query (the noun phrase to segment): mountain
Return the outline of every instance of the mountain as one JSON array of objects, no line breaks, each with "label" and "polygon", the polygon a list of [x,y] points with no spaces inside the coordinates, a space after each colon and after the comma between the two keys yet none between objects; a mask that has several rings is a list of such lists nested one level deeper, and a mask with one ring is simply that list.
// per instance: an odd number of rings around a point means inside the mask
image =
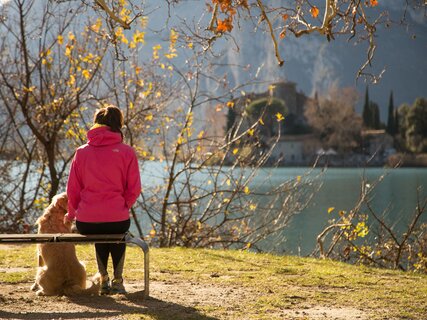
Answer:
[{"label": "mountain", "polygon": [[[367,84],[370,88],[370,98],[380,105],[381,120],[385,122],[387,118],[389,93],[393,89],[395,106],[405,103],[412,104],[417,97],[427,96],[427,18],[423,10],[418,11],[408,8],[406,16],[407,25],[394,24],[389,28],[379,27],[376,36],[377,48],[373,62],[369,71],[378,72],[385,68],[381,81],[375,84],[365,82],[362,78],[356,79],[357,71],[366,59],[367,42],[356,45],[352,42],[347,42],[348,36],[341,36],[330,42],[316,33],[296,39],[290,32],[283,40],[279,40],[280,51],[285,61],[283,68],[277,65],[272,42],[269,34],[257,29],[256,23],[252,21],[241,21],[240,26],[236,26],[231,34],[233,38],[218,39],[214,45],[214,51],[224,53],[223,58],[219,58],[218,63],[235,65],[216,69],[218,73],[227,73],[227,79],[232,85],[245,83],[254,77],[257,81],[270,83],[280,80],[287,80],[297,83],[297,88],[310,96],[315,92],[324,93],[331,84],[335,82],[340,86],[356,86],[362,97]],[[145,12],[150,12],[148,29],[159,31],[155,33],[147,32],[145,49],[141,58],[151,56],[150,50],[154,45],[168,40],[170,28],[180,25],[184,21],[190,25],[202,21],[202,25],[208,25],[210,14],[205,12],[205,1],[187,0],[173,6],[170,12],[165,4],[161,4],[157,1],[152,0],[144,2]],[[380,2],[378,8],[369,8],[374,14],[387,9],[393,21],[399,21],[403,16],[405,0],[389,0]],[[259,92],[266,90],[267,84],[255,86],[249,89]],[[268,5],[275,6],[283,5],[287,1],[279,0],[271,0]],[[362,98],[357,109],[361,112]],[[8,0],[0,0],[0,7]],[[35,4],[40,5],[43,1],[37,0]],[[176,60],[181,64],[184,60]]]}]

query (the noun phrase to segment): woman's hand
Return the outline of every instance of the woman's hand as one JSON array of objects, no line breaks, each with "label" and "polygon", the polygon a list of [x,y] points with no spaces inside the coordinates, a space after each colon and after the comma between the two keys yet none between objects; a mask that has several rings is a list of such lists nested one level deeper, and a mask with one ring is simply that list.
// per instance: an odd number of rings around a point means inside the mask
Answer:
[{"label": "woman's hand", "polygon": [[69,217],[67,212],[64,216],[63,221],[64,225],[70,225],[72,224],[72,220],[71,222],[68,217]]}]

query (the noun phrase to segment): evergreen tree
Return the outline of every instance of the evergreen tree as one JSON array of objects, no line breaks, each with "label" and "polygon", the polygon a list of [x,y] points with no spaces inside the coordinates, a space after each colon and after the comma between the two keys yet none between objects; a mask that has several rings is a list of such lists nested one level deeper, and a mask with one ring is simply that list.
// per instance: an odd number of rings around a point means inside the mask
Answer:
[{"label": "evergreen tree", "polygon": [[389,101],[388,116],[387,127],[387,131],[390,135],[394,136],[396,133],[395,128],[396,130],[396,123],[394,107],[393,95],[393,91],[391,91]]},{"label": "evergreen tree", "polygon": [[380,118],[379,107],[377,103],[371,101],[369,105],[370,112],[371,118],[369,127],[375,129],[380,129],[381,125]]},{"label": "evergreen tree", "polygon": [[369,97],[368,86],[366,86],[365,97],[365,102],[362,115],[363,121],[364,126],[369,127],[373,126],[372,125],[372,117],[370,105],[369,101]]},{"label": "evergreen tree", "polygon": [[234,108],[230,107],[228,110],[226,122],[226,131],[229,132],[233,127],[235,123],[236,119],[236,111],[235,113]]},{"label": "evergreen tree", "polygon": [[400,132],[400,121],[398,109],[397,108],[394,112],[394,134],[399,134]]}]

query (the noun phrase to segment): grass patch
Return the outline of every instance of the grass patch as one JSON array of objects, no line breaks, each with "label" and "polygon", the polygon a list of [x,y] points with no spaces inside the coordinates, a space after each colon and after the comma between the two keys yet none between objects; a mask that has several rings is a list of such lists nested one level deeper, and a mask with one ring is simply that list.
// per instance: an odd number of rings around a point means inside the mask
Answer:
[{"label": "grass patch", "polygon": [[[354,308],[367,313],[369,319],[383,319],[387,318],[406,319],[427,319],[427,276],[422,274],[408,273],[351,265],[334,261],[247,252],[199,249],[168,248],[166,249],[152,249],[150,255],[151,281],[156,282],[170,282],[179,286],[179,283],[192,283],[202,286],[214,286],[225,290],[236,288],[249,293],[238,299],[231,299],[228,305],[219,305],[212,301],[198,301],[192,308],[198,311],[199,319],[210,319],[221,318],[234,319],[245,318],[256,319],[281,318],[286,310],[305,310],[319,306],[327,308]],[[0,248],[0,282],[12,283],[33,281],[37,260],[35,254],[35,245],[9,246],[7,250]],[[143,281],[143,255],[140,249],[135,247],[128,247],[125,269],[125,278],[131,281]],[[96,270],[93,245],[77,245],[79,259],[85,262],[89,274],[94,274]],[[167,319],[171,316],[169,308],[157,313],[131,313],[123,315],[124,319]],[[194,319],[194,313],[188,313],[183,319]],[[28,268],[28,272],[21,269]]]}]

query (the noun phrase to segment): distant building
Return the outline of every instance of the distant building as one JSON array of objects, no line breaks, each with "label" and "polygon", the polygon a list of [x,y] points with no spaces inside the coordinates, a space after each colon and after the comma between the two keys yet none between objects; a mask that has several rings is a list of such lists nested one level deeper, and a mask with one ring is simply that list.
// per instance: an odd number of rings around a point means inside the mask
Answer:
[{"label": "distant building", "polygon": [[304,134],[300,135],[285,135],[281,136],[275,147],[272,152],[272,162],[277,162],[278,160],[280,164],[287,165],[302,165],[300,166],[311,165],[315,161],[316,155],[316,151],[321,147],[320,142],[316,135],[312,134]]}]

